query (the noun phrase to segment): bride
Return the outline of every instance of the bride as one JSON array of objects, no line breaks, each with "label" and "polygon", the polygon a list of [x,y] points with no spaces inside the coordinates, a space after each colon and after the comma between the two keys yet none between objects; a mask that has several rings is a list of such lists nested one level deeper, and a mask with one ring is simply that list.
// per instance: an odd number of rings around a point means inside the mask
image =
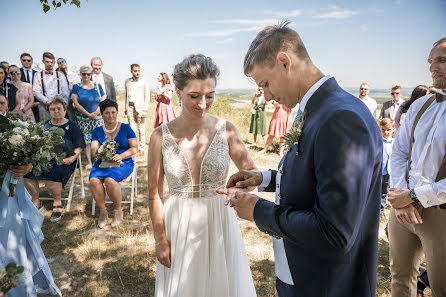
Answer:
[{"label": "bride", "polygon": [[[255,170],[255,166],[247,151],[235,126],[231,123],[207,113],[214,101],[216,81],[220,71],[211,58],[201,55],[191,55],[175,66],[173,78],[178,96],[182,103],[182,114],[172,121],[157,128],[151,136],[148,159],[149,203],[156,245],[157,265],[155,288],[155,297],[247,297],[256,296],[247,256],[236,217],[232,208],[225,206],[225,196],[216,193],[216,189],[224,187],[227,176],[230,157],[239,169]],[[163,199],[163,189],[164,175],[166,177],[169,189],[169,195]]]}]

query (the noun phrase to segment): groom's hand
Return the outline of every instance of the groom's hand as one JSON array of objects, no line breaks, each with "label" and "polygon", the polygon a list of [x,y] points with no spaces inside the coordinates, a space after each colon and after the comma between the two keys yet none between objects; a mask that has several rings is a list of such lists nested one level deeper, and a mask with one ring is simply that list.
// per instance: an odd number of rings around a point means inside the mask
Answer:
[{"label": "groom's hand", "polygon": [[261,172],[257,171],[240,170],[240,171],[230,177],[227,183],[226,187],[229,188],[235,187],[238,188],[244,188],[255,187],[260,186],[263,180],[263,176]]},{"label": "groom's hand", "polygon": [[238,190],[240,191],[236,191],[234,196],[230,199],[230,203],[232,207],[234,207],[235,210],[238,216],[243,219],[251,221],[254,221],[254,208],[257,202],[260,198],[256,195],[248,193],[244,191]]}]

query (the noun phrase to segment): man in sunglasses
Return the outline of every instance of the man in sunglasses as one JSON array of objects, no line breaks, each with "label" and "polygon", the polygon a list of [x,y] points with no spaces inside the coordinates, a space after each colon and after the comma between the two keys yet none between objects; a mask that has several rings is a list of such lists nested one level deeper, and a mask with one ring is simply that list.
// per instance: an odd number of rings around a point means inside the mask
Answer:
[{"label": "man in sunglasses", "polygon": [[[28,53],[27,54],[26,52],[21,54],[20,59],[22,66],[20,69],[21,75],[21,81],[29,83],[30,83],[32,86],[34,82],[34,78],[35,74],[39,71],[32,69],[33,60],[32,56]],[[34,98],[34,104],[32,108],[33,113],[37,123],[38,122],[41,121],[40,120],[38,108],[39,104],[40,101],[35,97]]]},{"label": "man in sunglasses", "polygon": [[49,99],[53,98],[57,95],[60,95],[65,98],[68,104],[69,91],[66,77],[62,72],[58,71],[54,71],[55,58],[53,54],[49,52],[45,52],[43,55],[43,62],[46,69],[35,74],[33,86],[34,96],[40,101],[39,108],[40,121],[44,121],[49,120],[49,114],[46,108],[46,104]]},{"label": "man in sunglasses", "polygon": [[380,119],[385,118],[389,118],[395,121],[395,117],[401,105],[405,100],[402,99],[402,90],[401,86],[397,85],[393,87],[392,87],[391,91],[390,95],[391,93],[392,100],[384,102],[381,111],[380,115]]},{"label": "man in sunglasses", "polygon": [[[74,85],[80,83],[80,79],[78,75],[68,69],[68,65],[65,58],[58,58],[57,61],[58,68],[55,70],[60,71],[65,75],[67,82],[70,93]],[[68,98],[67,113],[68,118],[74,121],[75,121],[75,113],[73,103],[71,98],[72,97]]]},{"label": "man in sunglasses", "polygon": [[376,100],[368,96],[370,90],[370,86],[365,82],[360,85],[359,94],[359,98],[367,107],[373,116],[375,118],[376,118],[376,114],[377,106]]}]

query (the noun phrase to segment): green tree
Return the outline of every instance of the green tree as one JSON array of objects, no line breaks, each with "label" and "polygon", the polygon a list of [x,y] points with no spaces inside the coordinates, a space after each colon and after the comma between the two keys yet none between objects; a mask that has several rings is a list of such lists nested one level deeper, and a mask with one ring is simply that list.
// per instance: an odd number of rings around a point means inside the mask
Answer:
[{"label": "green tree", "polygon": [[51,8],[56,9],[64,5],[68,4],[78,6],[76,7],[80,8],[80,0],[40,0],[44,13],[47,13]]}]

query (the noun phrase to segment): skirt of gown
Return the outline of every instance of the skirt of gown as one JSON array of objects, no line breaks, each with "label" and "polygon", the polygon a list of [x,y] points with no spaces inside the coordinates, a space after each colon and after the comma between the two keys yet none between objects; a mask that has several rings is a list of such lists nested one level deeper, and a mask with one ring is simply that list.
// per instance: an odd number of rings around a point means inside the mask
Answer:
[{"label": "skirt of gown", "polygon": [[[6,296],[11,297],[33,297],[39,294],[50,294],[62,296],[60,291],[55,284],[49,267],[40,245],[44,238],[41,228],[44,216],[33,204],[30,196],[24,187],[23,178],[18,181],[15,198],[8,198],[4,191],[5,186],[2,187],[2,194],[0,197],[0,204],[2,212],[0,219],[0,267],[3,268],[10,262],[14,262],[18,265],[24,266],[24,272],[21,274],[16,288],[10,290]],[[9,180],[9,172],[5,177],[4,186]]]},{"label": "skirt of gown", "polygon": [[248,260],[240,229],[233,209],[224,205],[224,196],[217,194],[211,197],[189,198],[170,196],[164,204],[164,215],[166,234],[171,246],[171,268],[168,268],[157,262],[157,274],[155,288],[155,297],[255,297],[256,295]]}]

